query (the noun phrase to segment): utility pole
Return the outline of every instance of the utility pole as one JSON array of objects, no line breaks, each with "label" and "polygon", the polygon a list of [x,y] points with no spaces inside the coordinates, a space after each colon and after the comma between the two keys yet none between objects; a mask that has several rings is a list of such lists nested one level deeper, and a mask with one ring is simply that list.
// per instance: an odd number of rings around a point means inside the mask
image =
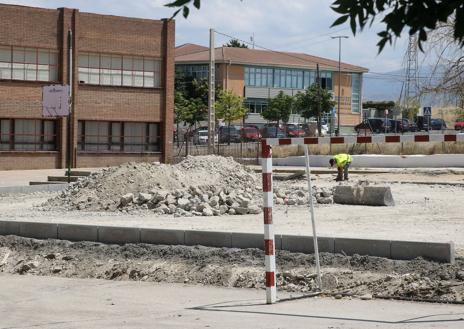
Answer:
[{"label": "utility pole", "polygon": [[342,35],[340,36],[335,36],[331,38],[334,39],[338,39],[339,41],[339,51],[338,70],[338,106],[337,113],[338,119],[336,135],[338,136],[340,133],[340,111],[341,91],[341,39],[343,38],[347,39],[349,37],[347,36]]},{"label": "utility pole", "polygon": [[215,52],[214,29],[210,29],[209,62],[209,72],[208,95],[208,154],[214,153],[215,137],[215,111],[214,107],[215,103]]},{"label": "utility pole", "polygon": [[72,153],[73,153],[72,132],[71,133],[72,127],[72,119],[73,101],[72,97],[73,93],[73,34],[71,28],[68,32],[68,73],[69,95],[69,114],[67,120],[67,131],[68,147],[67,145],[68,150],[67,155],[67,178],[69,184],[71,181]]},{"label": "utility pole", "polygon": [[317,93],[317,125],[318,135],[320,138],[322,134],[321,131],[321,97],[320,93],[321,89],[320,78],[319,64],[317,62],[316,69],[316,73]]}]

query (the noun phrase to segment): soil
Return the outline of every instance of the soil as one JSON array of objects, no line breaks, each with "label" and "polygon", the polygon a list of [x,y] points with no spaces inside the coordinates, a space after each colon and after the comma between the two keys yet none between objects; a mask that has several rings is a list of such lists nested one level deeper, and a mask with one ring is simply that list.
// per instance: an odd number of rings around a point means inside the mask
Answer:
[{"label": "soil", "polygon": [[[59,240],[40,240],[10,236],[0,236],[0,272],[13,274],[51,276],[74,278],[89,278],[199,284],[230,287],[255,288],[264,289],[263,251],[256,249],[237,249],[136,244],[118,245],[107,245],[99,243],[81,242],[76,243]],[[464,258],[458,258],[455,265],[434,263],[421,259],[410,261],[398,261],[375,257],[353,255],[355,256],[321,253],[321,263],[323,278],[323,293],[340,298],[347,296],[365,299],[388,296],[448,302],[462,302],[464,295]],[[293,292],[309,292],[315,290],[314,255],[309,255],[279,251],[277,255],[277,289]]]}]

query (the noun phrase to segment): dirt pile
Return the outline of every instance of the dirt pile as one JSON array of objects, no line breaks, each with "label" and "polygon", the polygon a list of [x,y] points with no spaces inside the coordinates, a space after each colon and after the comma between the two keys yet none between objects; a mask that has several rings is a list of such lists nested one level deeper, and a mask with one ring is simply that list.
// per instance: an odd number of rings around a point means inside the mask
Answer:
[{"label": "dirt pile", "polygon": [[[130,244],[122,246],[87,242],[74,243],[60,240],[39,240],[9,236],[0,236],[0,272],[9,273],[117,280],[131,280],[201,284],[230,287],[265,288],[264,278],[263,251],[256,249],[237,249],[136,244]],[[409,261],[396,261],[383,258],[355,255],[350,257],[338,254],[321,253],[321,262],[325,294],[339,298],[346,296],[353,296],[368,299],[378,297],[393,297],[423,299],[445,302],[462,302],[464,295],[464,259],[458,258],[455,264],[440,264],[420,259]],[[295,292],[308,292],[315,289],[314,256],[283,251],[277,251],[277,279],[278,289]]]},{"label": "dirt pile", "polygon": [[216,156],[198,156],[187,158],[177,165],[168,165],[156,163],[129,163],[102,170],[72,185],[57,197],[49,200],[42,207],[46,209],[65,208],[69,210],[108,211],[117,211],[130,212],[140,210],[151,210],[158,214],[173,214],[177,216],[208,216],[228,214],[238,214],[259,213],[262,209],[255,203],[262,198],[259,191],[261,183],[257,175],[232,159]]}]

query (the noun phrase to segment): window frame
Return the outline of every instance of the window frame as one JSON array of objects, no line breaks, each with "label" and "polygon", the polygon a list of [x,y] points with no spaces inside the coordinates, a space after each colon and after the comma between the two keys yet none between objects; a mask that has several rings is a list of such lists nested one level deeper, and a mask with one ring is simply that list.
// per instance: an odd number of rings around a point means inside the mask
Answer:
[{"label": "window frame", "polygon": [[[78,62],[78,78],[79,84],[94,86],[121,87],[152,89],[159,89],[163,88],[162,81],[162,75],[163,62],[162,58],[157,57],[129,55],[105,53],[99,53],[82,51],[79,55]],[[90,65],[90,56],[98,56],[98,67]],[[91,74],[97,74],[90,71],[93,70],[98,70],[98,83],[91,81]],[[102,58],[110,57],[110,61],[109,68],[102,66]],[[88,56],[87,67],[81,64],[81,57]],[[153,70],[145,70],[145,67],[148,62],[153,62]],[[142,63],[141,69],[135,66],[136,60]],[[103,83],[102,79],[106,78],[108,74],[109,83]],[[115,76],[119,76],[118,83],[113,83]],[[125,66],[125,60],[130,63],[130,69]],[[120,62],[119,68],[112,64],[115,62]],[[87,79],[81,79],[81,75],[87,74]],[[136,84],[136,78],[140,79],[141,85]],[[127,79],[130,75],[130,83],[126,84]],[[131,72],[128,76],[126,72]]]},{"label": "window frame", "polygon": [[[9,61],[0,60],[0,62],[9,65],[9,72],[10,70],[9,78],[0,78],[0,80],[15,81],[40,82],[59,82],[59,51],[54,49],[33,47],[24,47],[0,45],[0,48],[9,49],[10,57]],[[47,80],[39,79],[39,66],[47,66],[48,78]],[[40,63],[39,58],[39,53],[48,53],[48,59],[47,64]],[[26,52],[33,49],[35,61],[30,61],[26,60]],[[14,65],[22,65],[21,69],[23,74],[22,78],[15,78],[15,70],[19,69]],[[23,55],[22,61],[15,59],[14,55],[16,50],[18,52],[22,51]],[[35,79],[27,79],[27,72],[29,71],[34,72],[35,75]],[[32,70],[27,66],[35,66],[33,70]],[[52,54],[56,56],[53,59]],[[54,62],[54,64],[50,63]]]},{"label": "window frame", "polygon": [[[161,128],[162,130],[161,122],[118,121],[90,120],[78,120],[78,146],[77,148],[79,153],[102,153],[125,154],[139,154],[152,153],[157,154],[162,152],[162,143]],[[99,124],[108,124],[108,126],[106,134],[100,134],[100,129],[97,127],[97,135],[91,135],[86,132],[86,124],[90,122]],[[140,124],[145,125],[142,127],[143,135],[126,135],[126,124]],[[150,126],[156,127],[157,136],[150,136]],[[137,143],[125,141],[130,138],[140,138],[140,142]],[[130,149],[128,148],[142,146],[142,151],[127,150]],[[97,142],[90,142],[86,140],[90,137],[97,137]],[[113,130],[115,125],[119,125],[119,133],[117,133]],[[86,148],[90,145],[96,146],[92,151]],[[120,138],[116,143],[112,138],[116,136]],[[118,146],[119,150],[114,148],[114,146]],[[150,142],[153,138],[156,142]]]},{"label": "window frame", "polygon": [[[57,131],[58,125],[57,120],[41,119],[4,118],[0,118],[0,152],[54,152],[58,151],[58,146]],[[34,122],[34,132],[29,133],[17,133],[17,123],[23,121]],[[9,128],[7,133],[2,133],[2,121],[9,121]],[[52,123],[52,133],[48,134],[46,131],[46,123]],[[34,145],[33,149],[26,149],[18,148],[19,145]],[[23,141],[19,137],[33,137],[37,140],[29,141]],[[2,137],[6,135],[9,137],[4,141]],[[2,145],[8,145],[7,149],[3,149]],[[39,127],[39,131],[37,131],[37,126]]]}]

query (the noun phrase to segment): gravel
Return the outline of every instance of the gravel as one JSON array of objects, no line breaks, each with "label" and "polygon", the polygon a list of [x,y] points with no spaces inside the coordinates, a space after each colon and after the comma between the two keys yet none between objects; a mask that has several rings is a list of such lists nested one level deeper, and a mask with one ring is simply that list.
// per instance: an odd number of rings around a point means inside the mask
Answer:
[{"label": "gravel", "polygon": [[[239,249],[153,245],[142,244],[112,245],[97,243],[54,240],[39,240],[10,236],[0,236],[0,272],[4,273],[104,279],[186,283],[231,287],[254,288],[264,289],[264,253],[257,249]],[[464,259],[458,258],[455,265],[434,263],[419,258],[412,261],[400,261],[359,255],[347,256],[336,254],[321,253],[324,293],[341,298],[348,296],[369,299],[378,296],[391,296],[407,298],[428,299],[444,302],[461,302],[464,296]],[[315,290],[314,256],[283,251],[277,251],[277,283],[280,290],[299,292],[307,292]]]}]

